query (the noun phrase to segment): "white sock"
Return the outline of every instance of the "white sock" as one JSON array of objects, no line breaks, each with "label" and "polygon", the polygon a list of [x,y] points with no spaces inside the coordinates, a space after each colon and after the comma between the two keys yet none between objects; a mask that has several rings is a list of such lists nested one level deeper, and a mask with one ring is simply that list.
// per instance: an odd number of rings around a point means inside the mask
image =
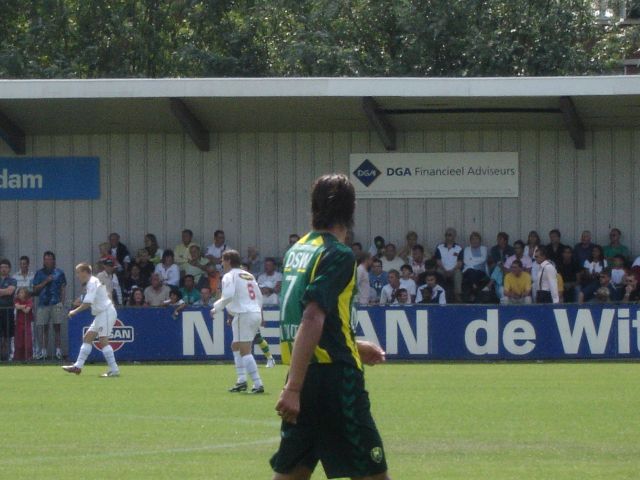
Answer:
[{"label": "white sock", "polygon": [[257,365],[254,358],[252,354],[249,354],[242,357],[243,362],[247,372],[251,377],[253,381],[254,386],[258,387],[262,386],[262,382],[259,374]]},{"label": "white sock", "polygon": [[79,368],[83,368],[85,362],[90,354],[92,350],[92,345],[89,343],[83,343],[81,347],[79,352],[78,357],[74,365],[75,367]]},{"label": "white sock", "polygon": [[102,348],[102,352],[105,359],[108,365],[109,365],[110,371],[115,372],[119,371],[119,368],[116,362],[114,353],[113,349],[110,344]]},{"label": "white sock", "polygon": [[15,337],[11,337],[10,342],[10,355],[13,357],[15,353]]},{"label": "white sock", "polygon": [[246,371],[244,363],[239,351],[233,351],[234,361],[237,373],[237,383],[246,383]]}]

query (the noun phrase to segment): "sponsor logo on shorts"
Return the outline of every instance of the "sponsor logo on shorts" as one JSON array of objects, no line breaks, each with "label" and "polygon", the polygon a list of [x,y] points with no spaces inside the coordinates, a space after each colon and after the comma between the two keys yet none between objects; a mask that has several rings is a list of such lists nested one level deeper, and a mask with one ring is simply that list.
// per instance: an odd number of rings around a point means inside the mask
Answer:
[{"label": "sponsor logo on shorts", "polygon": [[[135,339],[135,330],[133,326],[126,326],[120,319],[116,319],[109,339],[109,343],[115,352],[121,349],[125,343],[133,343]],[[100,350],[101,348],[97,339],[94,343],[95,347]],[[89,327],[83,327],[83,337],[85,335]],[[100,332],[102,332],[102,328],[100,328]]]},{"label": "sponsor logo on shorts", "polygon": [[378,464],[382,462],[384,458],[384,454],[382,448],[380,447],[374,447],[371,451],[371,457],[374,462]]}]

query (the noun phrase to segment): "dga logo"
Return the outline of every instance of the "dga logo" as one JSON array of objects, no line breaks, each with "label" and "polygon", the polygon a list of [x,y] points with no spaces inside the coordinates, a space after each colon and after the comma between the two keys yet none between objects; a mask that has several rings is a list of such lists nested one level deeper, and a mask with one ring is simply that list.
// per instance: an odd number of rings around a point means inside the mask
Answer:
[{"label": "dga logo", "polygon": [[365,187],[369,187],[382,173],[369,159],[365,159],[363,163],[352,173]]},{"label": "dga logo", "polygon": [[374,447],[371,451],[371,457],[374,462],[378,464],[382,462],[384,458],[384,454],[382,448],[380,447]]},{"label": "dga logo", "polygon": [[[130,326],[125,326],[123,322],[119,319],[116,319],[112,332],[109,338],[109,343],[115,352],[121,349],[125,343],[130,343],[134,342],[135,332],[134,327]],[[100,351],[101,349],[97,338],[93,345]],[[89,327],[83,327],[83,337],[87,331]]]}]

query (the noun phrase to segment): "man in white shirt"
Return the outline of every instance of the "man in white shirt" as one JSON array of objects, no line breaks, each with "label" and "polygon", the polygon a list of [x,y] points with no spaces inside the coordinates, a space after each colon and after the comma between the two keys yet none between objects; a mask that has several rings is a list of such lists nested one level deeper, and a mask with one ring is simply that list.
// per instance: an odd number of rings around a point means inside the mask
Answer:
[{"label": "man in white shirt", "polygon": [[256,394],[264,393],[264,387],[258,371],[257,365],[251,351],[252,344],[262,321],[262,296],[259,286],[252,274],[240,268],[241,262],[240,254],[234,250],[226,250],[222,255],[222,263],[225,274],[222,280],[222,296],[214,305],[211,315],[226,308],[229,315],[233,316],[231,323],[233,334],[233,340],[231,345],[238,377],[236,383],[229,391],[234,392],[243,392],[247,390],[246,374],[251,375],[253,382],[251,393]]},{"label": "man in white shirt", "polygon": [[382,265],[383,271],[388,272],[395,270],[399,271],[404,264],[405,263],[403,259],[396,255],[396,245],[390,243],[385,246],[384,255],[380,258]]},{"label": "man in white shirt", "polygon": [[281,286],[283,278],[281,273],[276,270],[276,263],[274,258],[269,257],[264,260],[264,272],[258,276],[257,282],[273,289],[276,294],[280,293]]},{"label": "man in white shirt", "polygon": [[85,310],[90,309],[95,318],[83,338],[83,343],[80,349],[76,362],[72,365],[61,367],[68,373],[80,374],[84,365],[92,350],[92,343],[98,338],[102,353],[109,366],[109,371],[103,374],[102,377],[117,377],[120,373],[115,358],[113,349],[109,343],[109,339],[117,317],[117,313],[105,287],[98,278],[93,276],[91,266],[86,263],[79,263],[75,269],[77,278],[84,285],[86,292],[82,298],[79,306],[69,312],[69,319]]},{"label": "man in white shirt", "polygon": [[536,303],[559,303],[559,296],[557,280],[557,271],[552,262],[547,259],[548,255],[545,249],[541,248],[536,251],[535,257],[536,261],[539,265],[533,283],[533,287]]},{"label": "man in white shirt", "polygon": [[229,248],[225,242],[226,239],[224,231],[220,230],[216,230],[214,233],[214,243],[208,246],[207,248],[205,257],[216,266],[217,270],[222,273],[223,271],[222,261],[222,257],[223,253],[229,249]]},{"label": "man in white shirt", "polygon": [[454,228],[450,227],[445,230],[445,241],[437,245],[435,251],[435,258],[438,266],[438,270],[445,280],[453,289],[457,301],[460,301],[462,288],[462,269],[463,265],[462,252],[462,246],[456,243],[457,232]]},{"label": "man in white shirt", "polygon": [[113,295],[115,291],[116,303],[119,305],[123,305],[123,298],[121,289],[118,278],[115,274],[115,267],[111,259],[106,259],[101,262],[105,270],[95,275],[106,288],[109,297],[112,301],[114,300]]},{"label": "man in white shirt", "polygon": [[392,270],[388,272],[388,284],[383,287],[381,292],[379,305],[383,305],[392,304],[396,302],[397,296],[397,290],[401,288],[400,283],[400,273],[396,270]]},{"label": "man in white shirt", "polygon": [[371,255],[367,252],[360,252],[357,256],[357,288],[358,290],[357,303],[361,305],[369,305],[370,300],[371,290],[369,279],[369,271],[371,264]]}]

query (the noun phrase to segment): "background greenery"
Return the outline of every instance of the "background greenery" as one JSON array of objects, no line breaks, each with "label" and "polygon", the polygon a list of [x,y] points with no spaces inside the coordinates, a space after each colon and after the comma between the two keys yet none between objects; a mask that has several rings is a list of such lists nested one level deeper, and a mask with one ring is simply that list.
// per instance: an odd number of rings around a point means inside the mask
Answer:
[{"label": "background greenery", "polygon": [[585,0],[164,0],[3,0],[0,18],[0,78],[187,77],[218,76],[472,76],[557,75],[615,73],[622,58],[638,49],[639,27],[598,26],[593,1]]}]

